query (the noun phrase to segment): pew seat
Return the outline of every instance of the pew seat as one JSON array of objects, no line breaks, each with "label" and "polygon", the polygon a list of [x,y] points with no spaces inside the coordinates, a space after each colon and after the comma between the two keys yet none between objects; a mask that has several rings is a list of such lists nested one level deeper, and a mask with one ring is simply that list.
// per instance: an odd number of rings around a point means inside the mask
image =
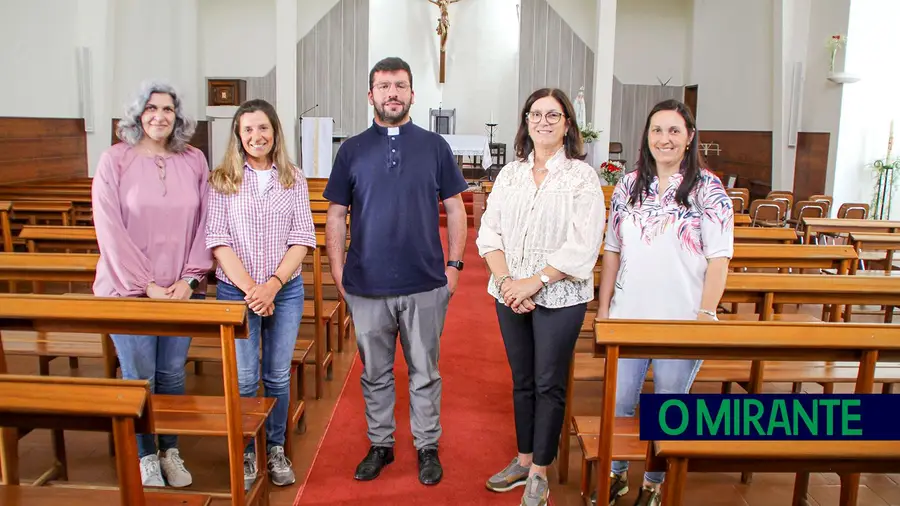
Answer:
[{"label": "pew seat", "polygon": [[[665,505],[670,506],[680,506],[693,503],[683,499],[688,472],[818,472],[836,472],[841,476],[842,486],[840,504],[846,506],[857,504],[857,490],[847,490],[858,488],[858,480],[847,479],[854,473],[895,473],[900,471],[900,441],[728,441],[726,445],[721,441],[654,441],[647,468],[667,471],[667,481],[663,490]],[[795,482],[794,495],[794,504],[805,502],[809,476],[800,474]]]},{"label": "pew seat", "polygon": [[[74,506],[129,506],[122,503],[118,490],[93,490],[58,487],[48,487],[12,486],[0,485],[0,506],[53,506],[57,505]],[[209,496],[194,494],[184,494],[144,491],[146,506],[207,506],[211,500]]]}]

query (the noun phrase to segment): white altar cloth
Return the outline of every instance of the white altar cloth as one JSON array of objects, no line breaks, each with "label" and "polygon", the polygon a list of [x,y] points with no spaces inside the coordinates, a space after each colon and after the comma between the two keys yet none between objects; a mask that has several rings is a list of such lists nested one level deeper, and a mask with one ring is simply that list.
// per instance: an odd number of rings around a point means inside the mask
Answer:
[{"label": "white altar cloth", "polygon": [[483,135],[456,135],[442,134],[442,136],[449,144],[454,155],[459,156],[482,156],[482,167],[486,170],[490,168],[493,164],[493,160],[491,155],[488,137]]}]

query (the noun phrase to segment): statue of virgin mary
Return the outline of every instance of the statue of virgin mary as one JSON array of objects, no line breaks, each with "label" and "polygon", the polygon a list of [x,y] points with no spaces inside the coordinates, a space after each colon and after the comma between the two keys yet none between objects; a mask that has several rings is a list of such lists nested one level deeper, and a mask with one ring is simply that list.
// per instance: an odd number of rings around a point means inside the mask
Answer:
[{"label": "statue of virgin mary", "polygon": [[582,86],[579,90],[573,104],[575,111],[576,118],[576,122],[579,128],[582,129],[585,127],[586,121],[586,115],[584,95],[584,87]]}]

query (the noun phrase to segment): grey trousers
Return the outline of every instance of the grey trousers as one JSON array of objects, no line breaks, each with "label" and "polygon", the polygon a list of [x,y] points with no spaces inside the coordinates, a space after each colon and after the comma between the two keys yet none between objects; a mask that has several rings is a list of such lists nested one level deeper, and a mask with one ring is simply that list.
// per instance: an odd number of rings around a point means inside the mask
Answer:
[{"label": "grey trousers", "polygon": [[440,340],[450,296],[448,287],[444,286],[427,292],[399,296],[369,297],[347,294],[346,298],[355,329],[358,347],[364,368],[360,379],[366,406],[368,436],[373,446],[393,446],[396,423],[394,418],[395,398],[394,364],[398,332],[400,342],[408,368],[410,400],[410,422],[415,448],[420,449],[437,447],[442,431],[440,423],[440,409],[442,385],[438,367]]}]

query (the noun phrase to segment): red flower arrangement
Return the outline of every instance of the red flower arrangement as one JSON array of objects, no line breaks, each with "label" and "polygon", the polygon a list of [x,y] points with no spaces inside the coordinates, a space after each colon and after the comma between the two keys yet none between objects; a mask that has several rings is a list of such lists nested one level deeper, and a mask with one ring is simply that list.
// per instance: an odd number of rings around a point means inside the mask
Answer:
[{"label": "red flower arrangement", "polygon": [[609,160],[602,163],[600,167],[600,175],[611,185],[616,185],[623,175],[624,175],[625,167],[621,162]]}]

